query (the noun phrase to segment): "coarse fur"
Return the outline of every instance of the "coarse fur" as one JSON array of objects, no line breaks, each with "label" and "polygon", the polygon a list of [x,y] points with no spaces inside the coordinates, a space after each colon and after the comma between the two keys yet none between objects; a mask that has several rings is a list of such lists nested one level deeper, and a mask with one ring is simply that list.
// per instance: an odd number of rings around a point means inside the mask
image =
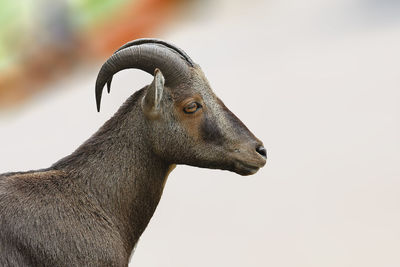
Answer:
[{"label": "coarse fur", "polygon": [[[0,266],[127,266],[133,249],[153,214],[160,200],[167,177],[176,164],[182,164],[233,171],[242,175],[251,175],[265,164],[265,156],[261,142],[243,124],[213,93],[201,69],[197,65],[190,68],[190,78],[169,87],[164,84],[164,78],[160,70],[156,70],[153,82],[135,93],[125,102],[114,116],[73,153],[57,162],[49,168],[36,171],[0,174]],[[185,112],[189,104],[197,103],[199,108],[192,113]]]},{"label": "coarse fur", "polygon": [[[61,160],[48,169],[21,173],[11,173],[0,176],[0,266],[126,266],[134,245],[145,228],[157,205],[161,195],[169,165],[163,162],[145,149],[145,142],[128,140],[123,127],[131,122],[128,117],[140,107],[138,99],[143,93],[143,89],[134,94],[100,130],[71,155]],[[143,140],[143,133],[139,130],[144,124],[137,118],[134,125],[128,126],[136,140]]]}]

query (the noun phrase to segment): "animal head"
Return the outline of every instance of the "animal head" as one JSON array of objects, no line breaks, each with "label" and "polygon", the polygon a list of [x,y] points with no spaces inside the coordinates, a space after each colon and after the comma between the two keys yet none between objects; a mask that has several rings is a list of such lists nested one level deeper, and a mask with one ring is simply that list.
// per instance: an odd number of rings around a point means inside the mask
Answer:
[{"label": "animal head", "polygon": [[100,71],[96,83],[96,97],[98,112],[100,108],[100,103],[103,87],[107,84],[108,93],[110,89],[112,77],[118,71],[129,68],[138,68],[155,76],[152,82],[146,89],[140,103],[147,127],[147,136],[154,152],[170,164],[184,164],[201,167],[233,171],[242,175],[253,174],[266,164],[266,151],[261,141],[255,137],[241,121],[234,115],[214,93],[199,66],[193,62],[185,52],[170,43],[155,39],[139,39],[126,44],[119,49],[105,62]]}]

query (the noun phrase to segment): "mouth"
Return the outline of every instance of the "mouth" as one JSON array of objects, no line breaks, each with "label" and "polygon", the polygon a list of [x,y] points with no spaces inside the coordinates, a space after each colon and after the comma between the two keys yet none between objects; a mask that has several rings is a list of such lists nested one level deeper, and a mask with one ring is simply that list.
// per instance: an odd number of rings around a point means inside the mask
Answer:
[{"label": "mouth", "polygon": [[256,165],[255,163],[251,163],[238,160],[234,162],[234,172],[241,175],[246,176],[255,174],[259,169],[265,165],[266,161],[265,161],[262,163]]}]

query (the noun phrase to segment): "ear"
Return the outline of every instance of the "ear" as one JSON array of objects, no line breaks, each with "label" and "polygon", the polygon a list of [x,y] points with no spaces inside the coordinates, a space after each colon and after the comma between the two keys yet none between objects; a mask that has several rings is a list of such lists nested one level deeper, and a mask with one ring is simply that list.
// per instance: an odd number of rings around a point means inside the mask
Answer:
[{"label": "ear", "polygon": [[144,97],[142,101],[142,108],[145,115],[150,119],[157,119],[160,114],[160,110],[161,106],[160,105],[163,93],[165,80],[163,75],[160,70],[156,68],[154,74],[154,78],[152,82],[147,89],[146,95]]}]

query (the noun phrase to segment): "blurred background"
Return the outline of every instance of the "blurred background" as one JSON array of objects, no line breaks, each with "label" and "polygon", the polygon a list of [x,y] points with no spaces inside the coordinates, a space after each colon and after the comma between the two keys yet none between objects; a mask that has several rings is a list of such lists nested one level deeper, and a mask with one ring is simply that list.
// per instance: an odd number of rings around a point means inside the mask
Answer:
[{"label": "blurred background", "polygon": [[178,166],[170,176],[160,203],[132,258],[130,266],[305,266],[374,266],[399,267],[400,261],[400,2],[395,0],[330,0],[323,1],[265,0],[234,1],[132,0],[102,1],[86,0],[1,0],[0,5],[0,168],[0,173],[45,168],[75,149],[104,123],[134,91],[151,82],[152,76],[130,69],[119,73],[113,79],[113,92],[102,99],[102,112],[95,112],[94,83],[101,65],[116,49],[127,41],[142,37],[162,38],[184,49],[203,69],[216,93],[225,103],[265,144],[269,157],[267,165],[254,176],[244,177],[229,172]]}]

